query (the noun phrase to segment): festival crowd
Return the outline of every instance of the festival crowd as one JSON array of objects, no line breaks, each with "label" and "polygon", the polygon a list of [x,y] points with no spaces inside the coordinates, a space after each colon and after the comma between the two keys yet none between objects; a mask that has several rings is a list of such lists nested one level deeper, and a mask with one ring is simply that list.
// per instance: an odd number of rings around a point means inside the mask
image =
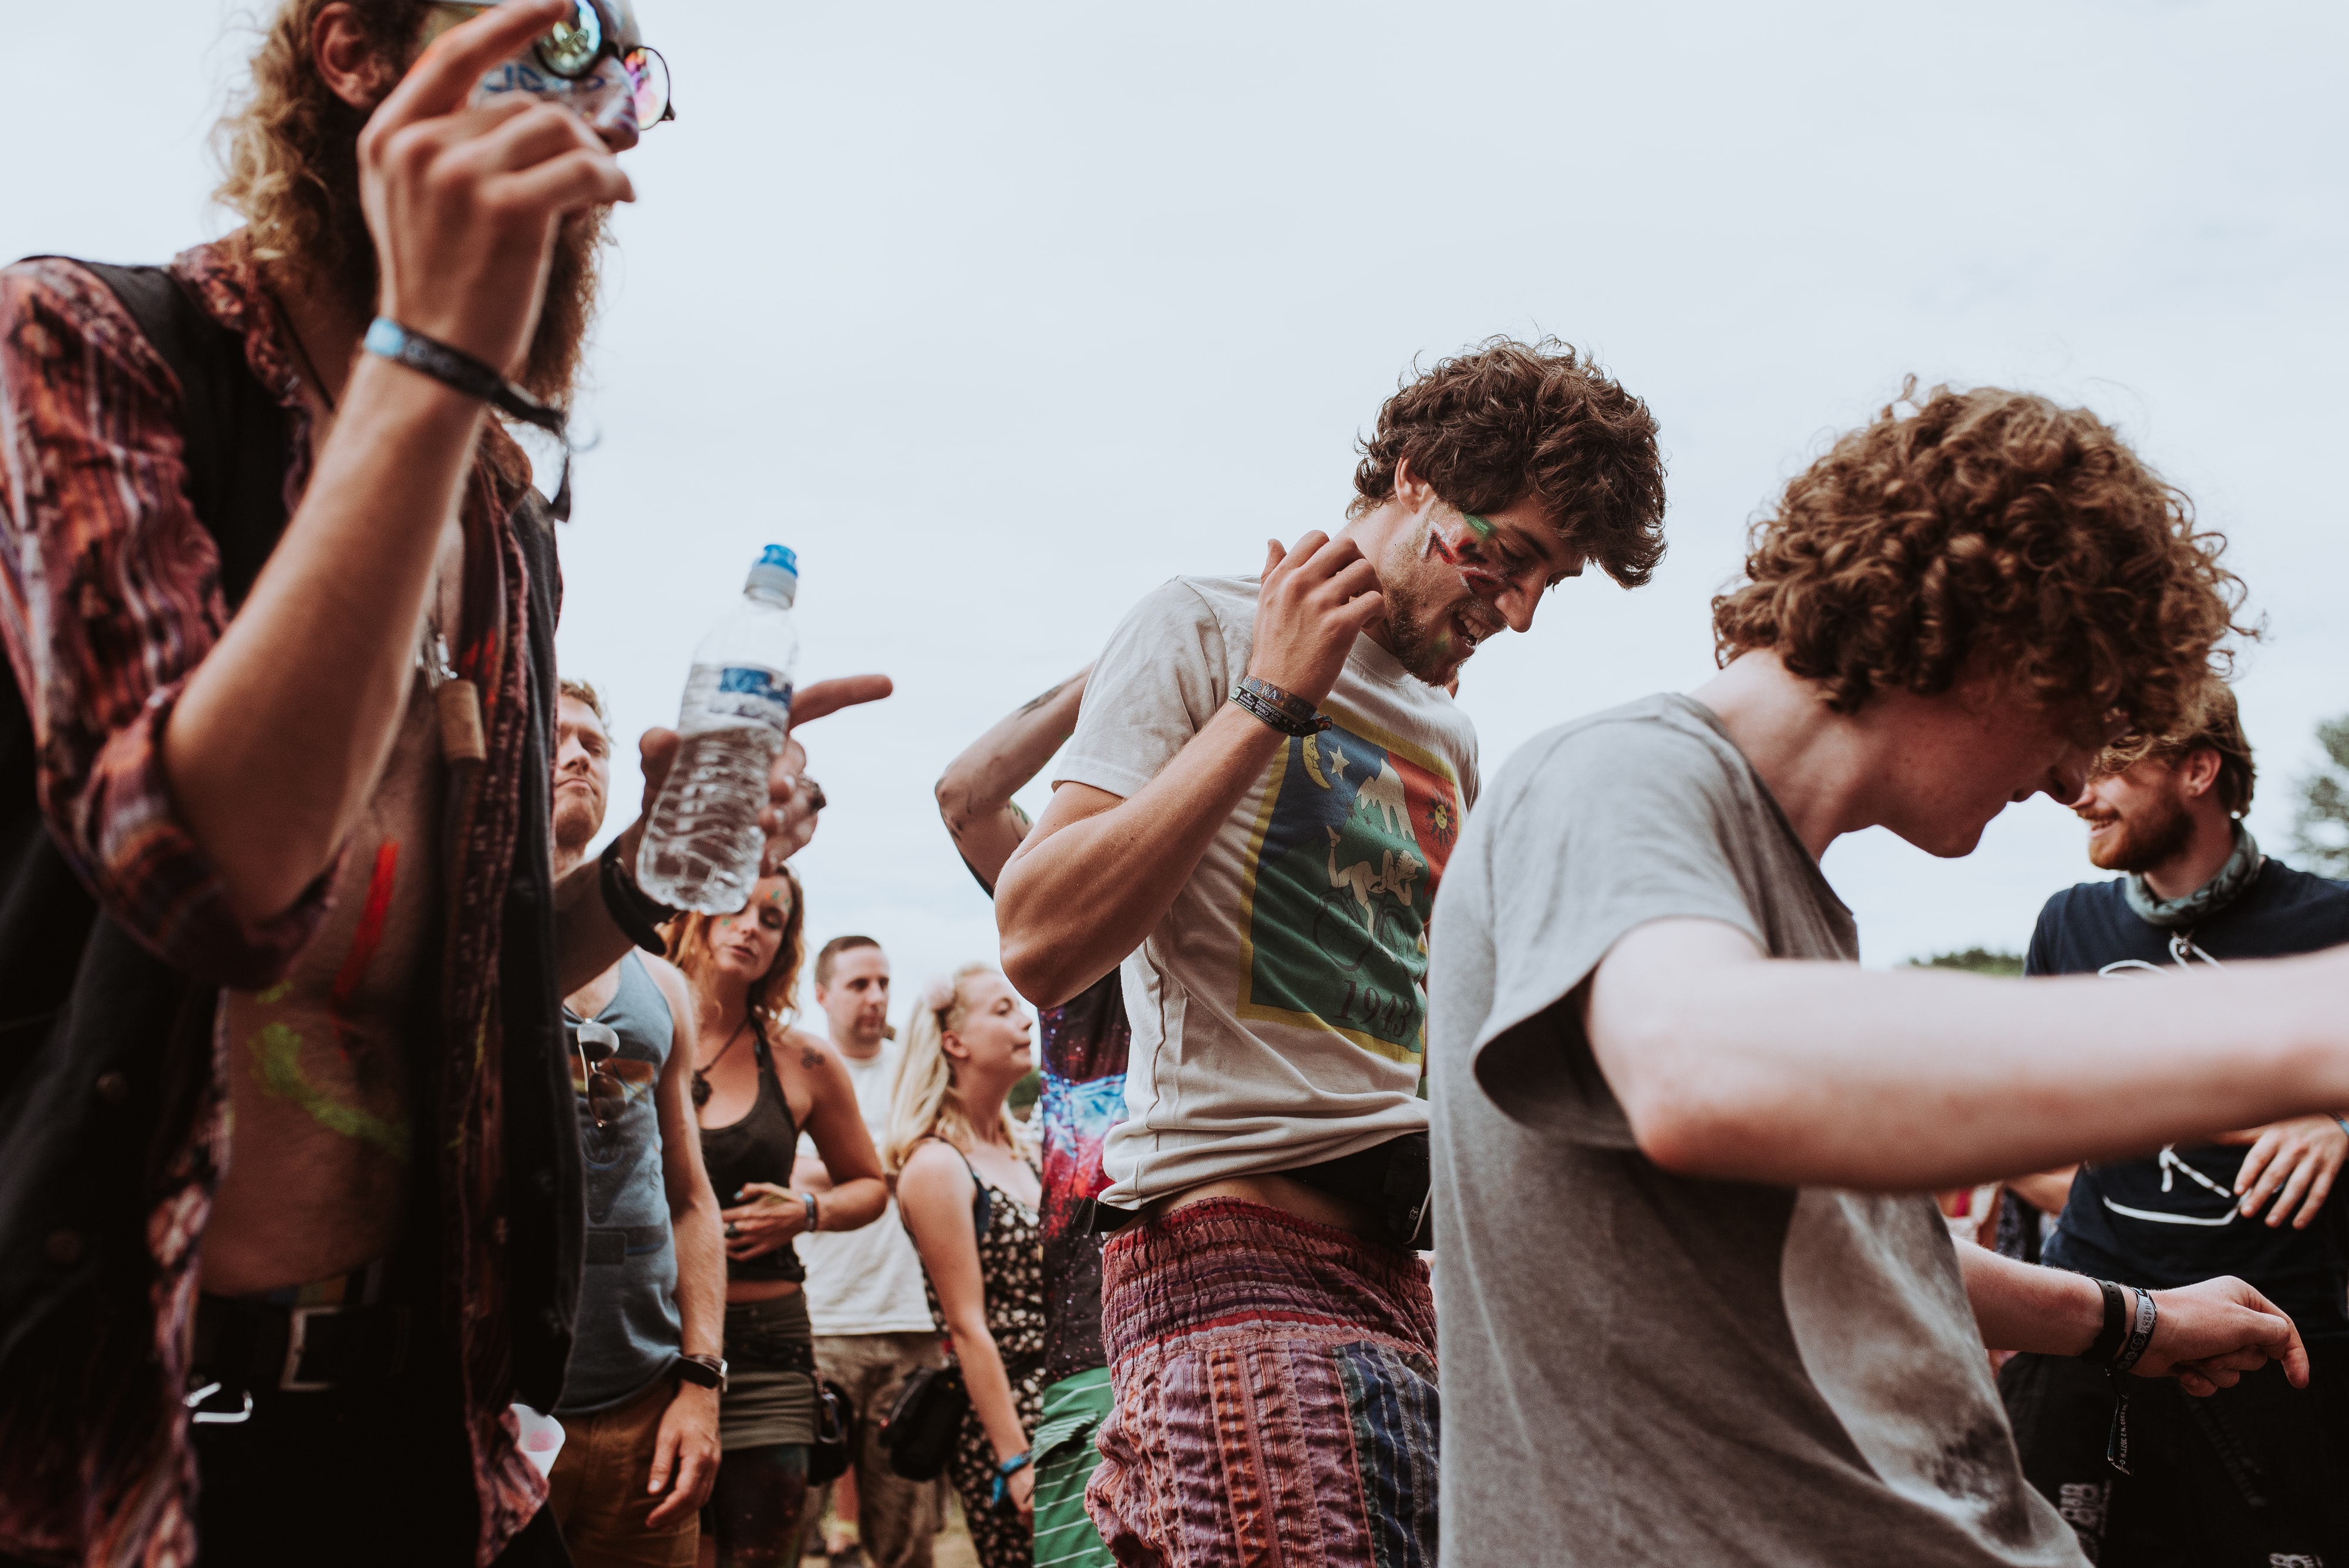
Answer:
[{"label": "festival crowd", "polygon": [[[996,906],[999,950],[907,986],[873,934],[812,936],[794,857],[827,805],[794,735],[769,775],[760,880],[740,910],[678,911],[637,885],[638,815],[602,849],[616,716],[554,652],[569,479],[542,496],[512,424],[562,434],[630,147],[670,116],[667,67],[618,0],[278,0],[223,141],[236,232],[153,267],[34,257],[0,271],[0,1564],[190,1565],[930,1564],[951,1488],[984,1568],[1599,1564],[2349,1565],[2349,1223],[2333,1186],[2349,1148],[2349,888],[2266,857],[2247,828],[2254,756],[2225,679],[2246,593],[2184,495],[2094,413],[2018,390],[1909,387],[1784,486],[1713,613],[1716,676],[1547,729],[1487,780],[1456,691],[1470,657],[1591,570],[1637,589],[1664,554],[1665,472],[1648,406],[1569,347],[1493,338],[1410,376],[1375,414],[1342,518],[1151,587],[1078,674],[974,735],[937,782],[947,841]],[[2096,879],[2048,898],[2021,980],[1870,971],[1819,858],[1837,836],[1879,825],[1938,857],[1965,856],[2002,808],[2044,793],[2082,817]],[[802,685],[793,723],[889,695],[884,676]],[[680,747],[659,728],[640,737],[648,807]]]}]

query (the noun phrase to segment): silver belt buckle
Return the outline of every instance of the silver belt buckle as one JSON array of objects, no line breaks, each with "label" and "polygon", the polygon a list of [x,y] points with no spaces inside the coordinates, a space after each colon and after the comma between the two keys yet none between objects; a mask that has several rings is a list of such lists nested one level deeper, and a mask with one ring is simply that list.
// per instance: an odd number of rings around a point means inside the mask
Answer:
[{"label": "silver belt buckle", "polygon": [[308,1322],[314,1317],[337,1315],[352,1309],[344,1303],[292,1307],[290,1314],[287,1352],[277,1386],[281,1391],[298,1392],[326,1391],[337,1386],[331,1381],[302,1381],[297,1376],[305,1349]]}]

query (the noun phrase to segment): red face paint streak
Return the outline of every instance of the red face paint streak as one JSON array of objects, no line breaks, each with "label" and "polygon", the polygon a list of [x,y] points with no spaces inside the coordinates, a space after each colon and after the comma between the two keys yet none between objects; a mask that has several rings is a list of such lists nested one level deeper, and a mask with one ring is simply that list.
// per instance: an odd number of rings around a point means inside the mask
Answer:
[{"label": "red face paint streak", "polygon": [[357,1033],[346,1019],[367,969],[380,945],[395,885],[398,844],[388,840],[378,848],[358,927],[330,990],[328,1009],[338,1045],[347,1057]]},{"label": "red face paint streak", "polygon": [[1457,570],[1472,595],[1490,602],[1511,587],[1509,581],[1484,568],[1481,563],[1481,554],[1475,545],[1455,546],[1444,539],[1441,533],[1431,528],[1430,538],[1433,551]]}]

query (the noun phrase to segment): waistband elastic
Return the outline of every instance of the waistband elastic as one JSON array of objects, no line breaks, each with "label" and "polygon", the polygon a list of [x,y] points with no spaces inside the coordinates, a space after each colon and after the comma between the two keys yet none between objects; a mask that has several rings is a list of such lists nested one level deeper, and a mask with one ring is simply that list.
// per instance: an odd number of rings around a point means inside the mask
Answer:
[{"label": "waistband elastic", "polygon": [[1226,1327],[1287,1323],[1301,1327],[1351,1329],[1434,1353],[1433,1305],[1426,1267],[1414,1254],[1268,1206],[1230,1199],[1213,1199],[1139,1222],[1112,1237],[1102,1249],[1104,1348],[1112,1361],[1150,1341]]}]

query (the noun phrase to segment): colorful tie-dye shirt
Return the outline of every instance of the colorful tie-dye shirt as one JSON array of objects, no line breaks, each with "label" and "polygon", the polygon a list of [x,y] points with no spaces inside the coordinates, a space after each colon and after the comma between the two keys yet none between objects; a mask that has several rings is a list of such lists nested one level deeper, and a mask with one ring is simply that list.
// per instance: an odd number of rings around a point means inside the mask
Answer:
[{"label": "colorful tie-dye shirt", "polygon": [[1119,971],[1112,971],[1065,1004],[1038,1010],[1044,1088],[1037,1113],[1041,1130],[1043,1266],[1048,1314],[1046,1379],[1052,1383],[1106,1364],[1102,1337],[1102,1237],[1092,1232],[1089,1202],[1110,1184],[1102,1160],[1106,1137],[1123,1116],[1130,1037]]}]

